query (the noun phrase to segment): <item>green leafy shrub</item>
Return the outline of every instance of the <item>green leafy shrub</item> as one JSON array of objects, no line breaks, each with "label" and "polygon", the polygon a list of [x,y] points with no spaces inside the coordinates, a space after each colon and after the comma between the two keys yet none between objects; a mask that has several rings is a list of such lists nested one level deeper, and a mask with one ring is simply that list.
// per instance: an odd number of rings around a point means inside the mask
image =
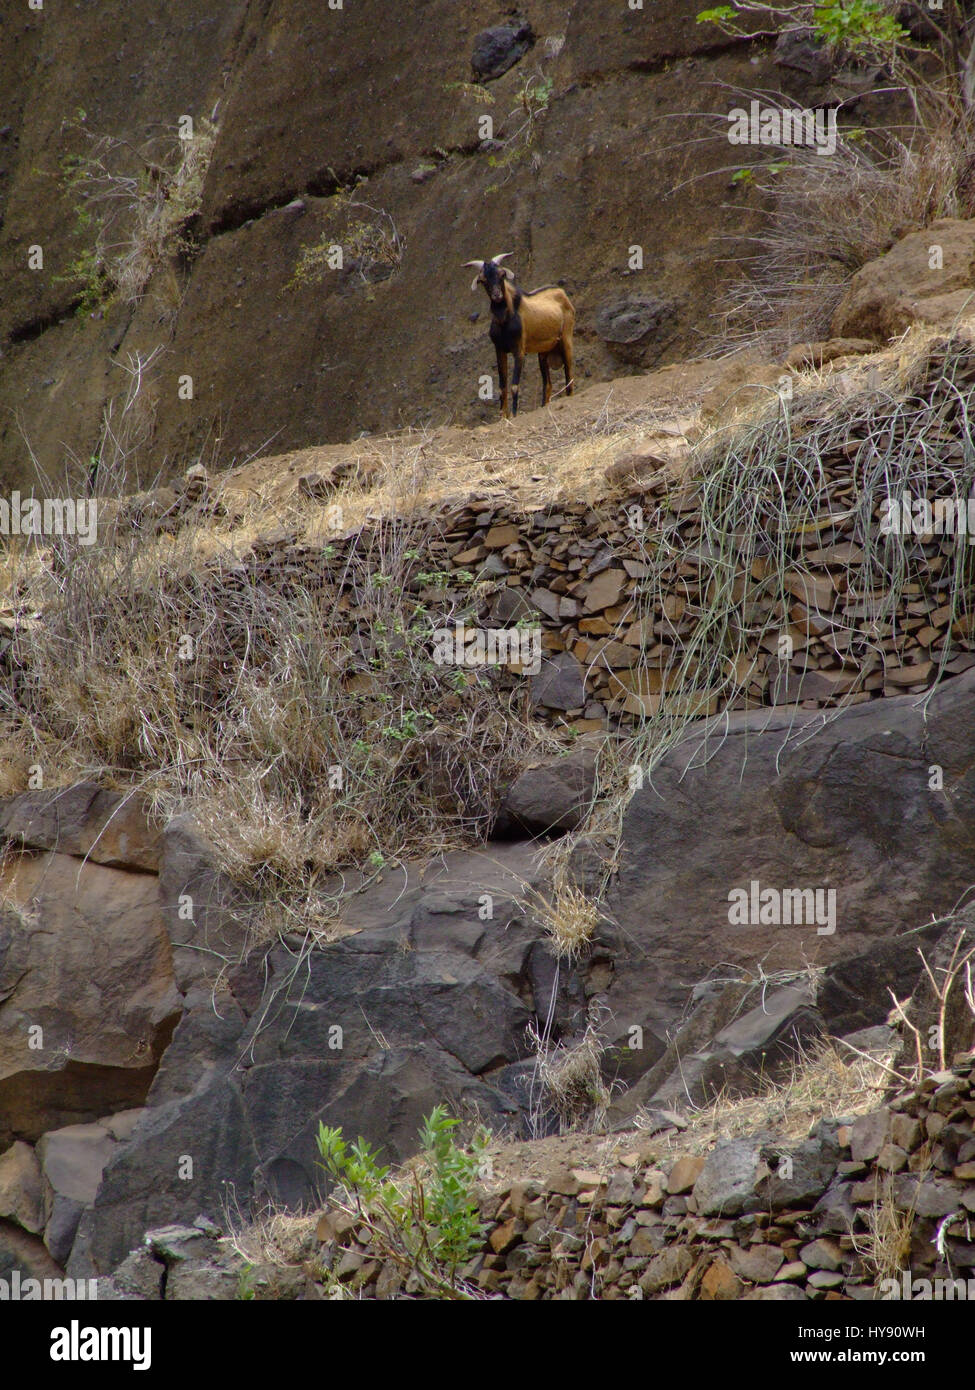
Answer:
[{"label": "green leafy shrub", "polygon": [[375,1246],[407,1273],[415,1275],[424,1287],[449,1297],[466,1295],[456,1271],[477,1252],[485,1236],[473,1190],[482,1165],[489,1134],[480,1128],[467,1148],[458,1146],[454,1134],[460,1122],[448,1115],[444,1106],[437,1105],[425,1119],[420,1131],[423,1151],[417,1168],[391,1179],[389,1167],[380,1163],[377,1152],[361,1137],[349,1144],[339,1128],[319,1124],[317,1143],[324,1169],[340,1186],[337,1204],[354,1213],[367,1229]]}]

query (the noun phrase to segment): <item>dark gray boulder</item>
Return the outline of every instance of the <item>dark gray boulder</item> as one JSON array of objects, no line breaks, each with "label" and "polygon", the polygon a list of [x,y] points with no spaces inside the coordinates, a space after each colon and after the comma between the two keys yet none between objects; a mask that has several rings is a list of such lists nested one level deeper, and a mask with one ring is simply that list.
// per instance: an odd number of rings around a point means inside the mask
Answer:
[{"label": "dark gray boulder", "polygon": [[475,40],[471,63],[476,77],[481,81],[496,80],[519,61],[535,43],[535,37],[530,24],[516,21],[508,24],[494,26],[480,33]]},{"label": "dark gray boulder", "polygon": [[[295,1209],[319,1202],[327,1187],[315,1143],[319,1122],[341,1126],[350,1137],[362,1136],[383,1152],[385,1161],[401,1161],[416,1151],[421,1120],[440,1102],[460,1117],[523,1135],[529,1096],[512,1085],[512,1071],[531,1054],[525,1026],[555,998],[554,1027],[565,1029],[585,1006],[584,987],[573,971],[557,973],[541,927],[526,916],[522,904],[538,870],[527,848],[450,855],[423,871],[390,872],[347,902],[341,939],[306,955],[288,941],[254,949],[220,986],[206,985],[186,961],[184,1013],[158,1072],[137,1130],[108,1161],[94,1206],[83,1214],[68,1267],[79,1277],[109,1272],[136,1246],[147,1228],[257,1204],[269,1201]],[[230,927],[225,896],[217,891],[210,899],[220,931]],[[212,940],[205,909],[193,925],[201,940]],[[207,883],[204,864],[197,864],[186,881]],[[182,856],[173,887],[187,877],[188,864]]]},{"label": "dark gray boulder", "polygon": [[579,828],[589,810],[595,789],[596,769],[596,753],[592,748],[581,747],[561,758],[548,761],[521,773],[504,794],[492,832],[495,838],[515,838],[538,834],[567,832]]}]

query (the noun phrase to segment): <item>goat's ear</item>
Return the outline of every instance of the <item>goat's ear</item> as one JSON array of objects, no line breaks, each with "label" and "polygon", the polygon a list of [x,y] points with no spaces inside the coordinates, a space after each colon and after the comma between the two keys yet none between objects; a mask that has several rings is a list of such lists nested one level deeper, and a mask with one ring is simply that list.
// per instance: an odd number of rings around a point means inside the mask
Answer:
[{"label": "goat's ear", "polygon": [[502,267],[503,273],[507,279],[513,283],[515,282],[515,275],[511,269],[506,267]]},{"label": "goat's ear", "polygon": [[478,285],[484,283],[482,275],[477,275],[471,284],[471,290],[476,292]]}]

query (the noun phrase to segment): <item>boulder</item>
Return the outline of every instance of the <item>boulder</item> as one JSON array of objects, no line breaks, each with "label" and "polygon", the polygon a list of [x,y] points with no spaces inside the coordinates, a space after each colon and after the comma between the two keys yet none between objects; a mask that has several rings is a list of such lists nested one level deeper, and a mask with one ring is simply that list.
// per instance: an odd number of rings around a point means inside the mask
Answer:
[{"label": "boulder", "polygon": [[94,1202],[106,1164],[117,1147],[117,1142],[106,1126],[99,1124],[72,1125],[46,1134],[38,1141],[37,1150],[45,1179],[52,1194],[52,1205],[50,1217],[45,1227],[44,1240],[53,1258],[63,1265],[68,1259],[83,1210]]},{"label": "boulder", "polygon": [[[530,1051],[524,1030],[532,1015],[546,1010],[557,984],[554,1021],[562,1031],[585,1006],[585,992],[575,972],[557,971],[541,927],[525,917],[523,900],[539,870],[530,851],[520,845],[447,855],[421,873],[391,873],[347,900],[340,939],[309,954],[296,971],[296,943],[258,947],[231,976],[229,989],[212,1001],[210,992],[188,977],[183,1013],[132,1139],[118,1147],[107,1164],[94,1206],[83,1213],[68,1268],[80,1277],[107,1273],[139,1243],[143,1230],[164,1221],[191,1221],[200,1211],[219,1212],[231,1186],[242,1209],[252,1200],[299,1209],[321,1200],[325,1181],[315,1140],[320,1120],[382,1148],[386,1161],[401,1161],[416,1151],[421,1120],[439,1102],[461,1117],[479,1117],[497,1131],[522,1133],[530,1095],[505,1082]],[[208,914],[202,911],[196,928],[205,940]],[[227,909],[217,900],[218,923]]]},{"label": "boulder", "polygon": [[530,23],[515,22],[508,24],[494,26],[483,31],[476,37],[471,62],[476,77],[483,82],[494,80],[500,77],[519,61],[536,42]]},{"label": "boulder", "polygon": [[813,1202],[826,1189],[836,1173],[840,1155],[838,1142],[832,1129],[825,1125],[820,1125],[812,1137],[795,1146],[770,1145],[763,1149],[763,1156],[770,1172],[761,1189],[763,1204],[773,1211],[783,1210]]},{"label": "boulder", "polygon": [[[882,343],[900,335],[915,322],[949,330],[958,319],[975,317],[975,220],[942,219],[899,240],[886,255],[869,262],[856,273],[832,320],[831,333],[834,337],[863,338]],[[932,265],[934,247],[940,248],[940,264]]]},{"label": "boulder", "polygon": [[[702,1000],[669,1048],[634,1086],[615,1100],[610,1113],[618,1123],[649,1103],[659,1105],[688,1100],[695,1104],[704,1103],[722,1092],[732,1095],[752,1091],[759,1077],[774,1079],[780,1068],[793,1064],[803,1044],[823,1030],[820,1017],[813,1005],[813,987],[786,987],[771,991],[750,1009],[739,1013],[744,1001],[753,996],[752,988],[737,982]],[[628,996],[633,994],[632,985],[622,984]]]},{"label": "boulder", "polygon": [[837,1037],[881,1025],[892,1007],[891,991],[901,1000],[911,995],[922,971],[918,948],[928,953],[931,944],[939,938],[942,928],[926,926],[909,934],[899,934],[873,944],[865,951],[827,966],[817,993],[817,1007],[829,1032]]},{"label": "boulder", "polygon": [[574,750],[562,758],[552,760],[527,769],[519,775],[505,793],[492,832],[495,837],[504,838],[528,835],[566,832],[576,829],[586,817],[595,791],[596,753],[592,748],[583,747]]},{"label": "boulder", "polygon": [[[635,794],[624,815],[620,866],[604,905],[620,929],[611,1004],[618,1015],[659,1032],[677,1020],[706,962],[722,961],[748,975],[760,959],[765,972],[805,970],[860,956],[932,916],[950,912],[970,884],[975,838],[975,775],[968,732],[975,705],[975,672],[966,672],[937,689],[922,707],[913,695],[859,705],[828,715],[766,711],[733,716],[710,736],[700,725],[654,769],[653,784]],[[835,931],[827,918],[783,926],[751,913],[751,883],[778,891],[809,888],[835,892]],[[731,911],[733,890],[744,890],[748,902],[745,925]],[[929,768],[942,767],[945,791],[929,791]]]},{"label": "boulder", "polygon": [[0,1157],[0,1217],[13,1222],[32,1234],[37,1234],[44,1229],[46,1206],[44,1184],[40,1164],[33,1148],[22,1141],[15,1141]]},{"label": "boulder", "polygon": [[0,911],[0,1143],[15,1137],[35,1141],[43,1132],[141,1104],[181,1008],[174,984],[170,946],[159,914],[156,877],[145,873],[133,873],[53,852],[9,857],[0,870],[0,891],[9,905]]},{"label": "boulder", "polygon": [[693,1188],[693,1193],[698,1213],[704,1216],[734,1216],[759,1209],[761,1201],[758,1191],[759,1184],[769,1171],[762,1158],[761,1140],[749,1138],[719,1142],[709,1154]]},{"label": "boulder", "polygon": [[158,872],[161,842],[159,832],[152,822],[142,794],[110,791],[88,783],[79,783],[67,788],[53,791],[28,791],[0,804],[0,837],[30,848],[54,851],[113,867]]}]

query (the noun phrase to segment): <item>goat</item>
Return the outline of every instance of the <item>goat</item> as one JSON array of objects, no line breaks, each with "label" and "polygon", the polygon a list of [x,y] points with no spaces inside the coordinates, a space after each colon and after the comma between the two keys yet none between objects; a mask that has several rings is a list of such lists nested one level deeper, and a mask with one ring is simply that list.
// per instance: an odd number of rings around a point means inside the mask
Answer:
[{"label": "goat", "polygon": [[573,392],[573,336],[575,313],[572,303],[560,286],[546,286],[527,294],[518,288],[512,271],[499,263],[513,253],[504,253],[484,261],[476,260],[464,263],[478,272],[472,284],[472,291],[480,284],[486,287],[491,307],[490,337],[496,349],[503,416],[509,417],[507,353],[514,356],[511,416],[517,415],[520,380],[525,357],[530,353],[538,353],[543,383],[542,406],[549,404],[552,392],[550,366],[561,362],[565,369],[566,395]]}]

